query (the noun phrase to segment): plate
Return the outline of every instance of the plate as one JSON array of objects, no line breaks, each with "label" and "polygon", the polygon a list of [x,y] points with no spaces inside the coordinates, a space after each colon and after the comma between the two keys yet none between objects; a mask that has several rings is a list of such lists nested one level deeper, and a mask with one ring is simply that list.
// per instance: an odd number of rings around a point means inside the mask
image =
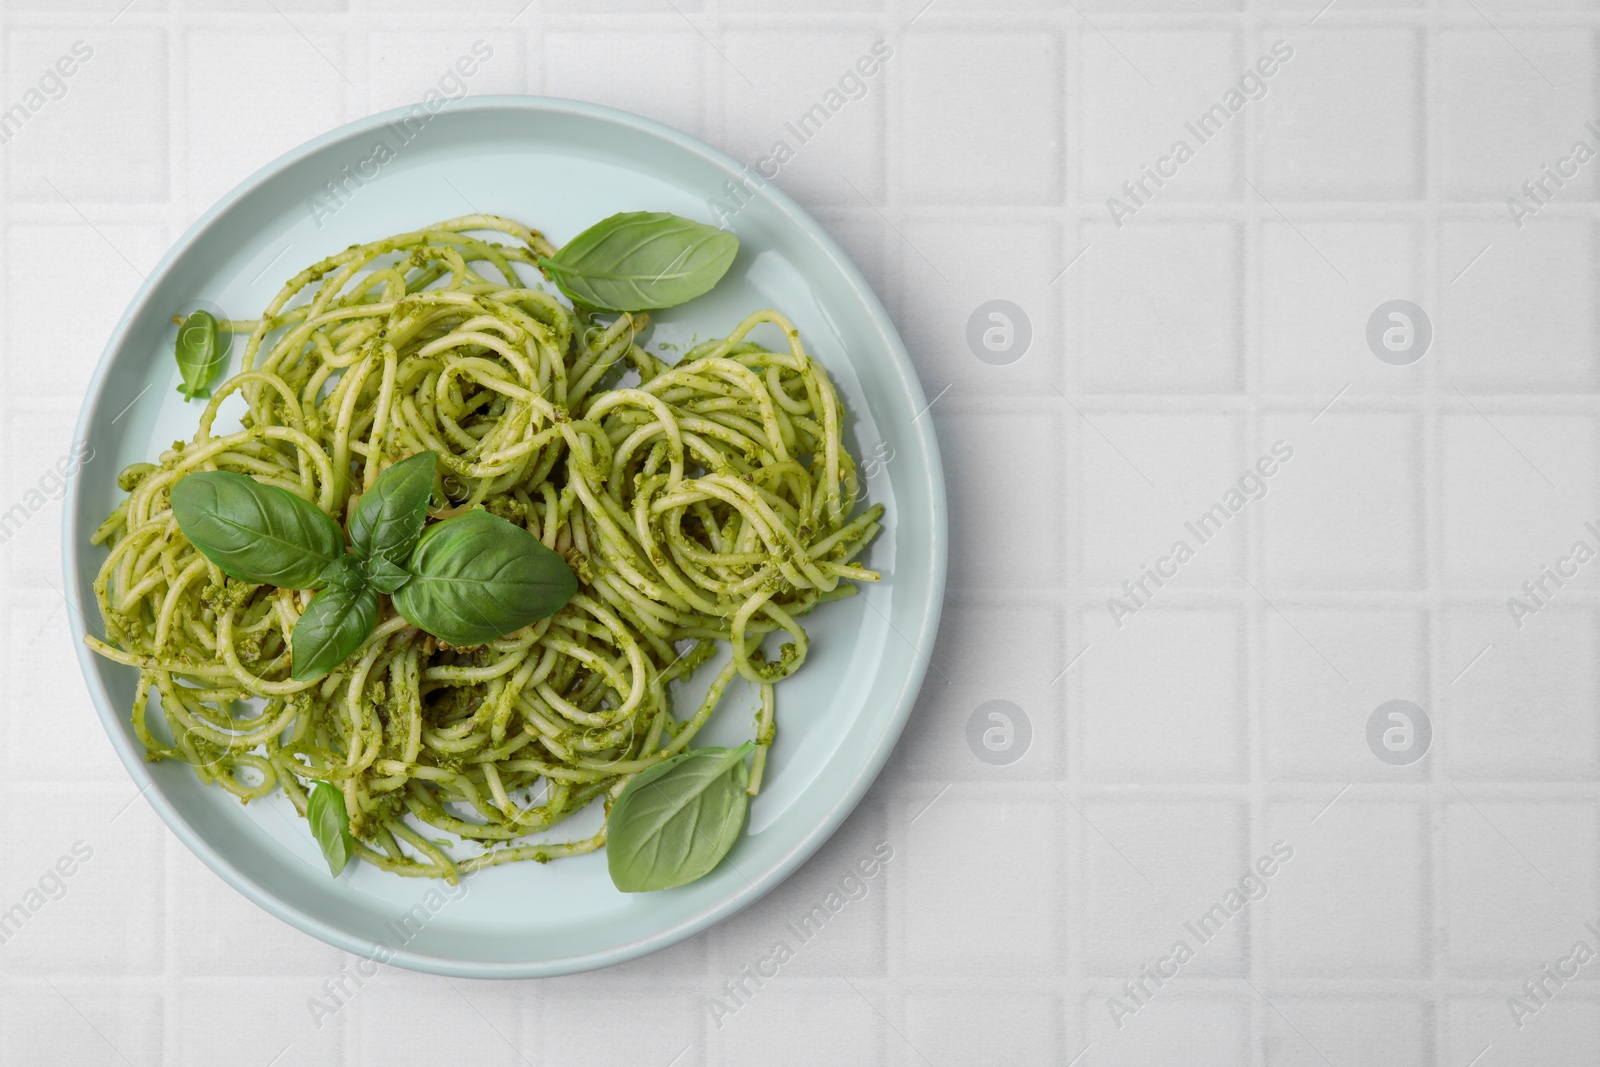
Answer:
[{"label": "plate", "polygon": [[[251,177],[205,214],[161,261],[117,325],[103,353],[79,418],[75,441],[95,450],[68,488],[64,528],[65,575],[82,669],[101,720],[135,783],[182,842],[231,885],[274,915],[341,949],[419,970],[471,977],[526,977],[568,973],[617,963],[670,945],[746,907],[797,868],[846,818],[884,764],[914,704],[935,635],[946,570],[946,511],[940,462],[923,392],[901,341],[879,300],[836,243],[796,204],[733,160],[686,135],[645,119],[596,105],[532,97],[482,97],[427,110],[422,105],[374,115],[302,145]],[[92,584],[105,550],[89,546],[90,533],[121,497],[114,482],[121,468],[192,436],[199,410],[178,396],[171,315],[201,304],[254,316],[296,270],[346,246],[477,211],[505,215],[541,230],[558,245],[615,211],[660,210],[717,223],[716,201],[742,244],[734,266],[712,294],[654,317],[648,348],[664,342],[668,359],[690,341],[724,335],[752,309],[775,307],[795,322],[808,349],[831,373],[846,402],[852,448],[870,466],[869,498],[887,506],[883,531],[865,559],[884,576],[860,596],[822,606],[805,620],[814,644],[805,668],[778,687],[778,738],[744,838],[711,876],[676,890],[629,895],[610,885],[603,852],[538,864],[511,864],[476,873],[447,895],[442,882],[398,877],[359,863],[332,880],[305,825],[282,795],[243,805],[221,789],[202,786],[183,763],[148,764],[127,720],[136,672],[96,656],[81,644],[86,620],[99,626]],[[735,744],[749,734],[755,699],[749,691],[729,693],[702,741]]]}]

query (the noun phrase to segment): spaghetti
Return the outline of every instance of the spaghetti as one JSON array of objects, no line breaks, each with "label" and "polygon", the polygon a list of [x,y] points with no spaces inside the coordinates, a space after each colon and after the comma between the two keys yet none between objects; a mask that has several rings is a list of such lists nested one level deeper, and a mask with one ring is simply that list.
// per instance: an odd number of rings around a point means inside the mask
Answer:
[{"label": "spaghetti", "polygon": [[[192,440],[121,472],[124,499],[93,536],[111,549],[94,583],[107,640],[86,639],[98,653],[139,670],[131,721],[151,760],[178,759],[247,802],[282,789],[303,815],[310,782],[327,781],[342,791],[359,858],[402,875],[448,878],[491,865],[589,852],[605,844],[605,830],[574,840],[528,842],[598,798],[614,799],[632,775],[689,747],[737,676],[760,688],[750,792],[757,790],[775,730],[774,684],[801,668],[809,644],[798,617],[878,576],[854,561],[878,531],[881,505],[850,515],[859,490],[855,462],[842,441],[843,408],[832,383],[782,315],[763,310],[669,366],[636,343],[646,317],[623,314],[607,325],[521,280],[515,267],[555,253],[543,236],[505,218],[475,214],[338,252],[294,276],[257,319],[223,324],[247,335],[240,371],[216,387]],[[200,470],[234,471],[297,493],[340,521],[386,466],[426,449],[440,455],[429,516],[443,519],[478,506],[523,526],[568,560],[580,590],[559,613],[477,648],[452,648],[408,624],[386,601],[373,634],[330,675],[308,682],[290,681],[290,632],[311,594],[229,579],[183,538],[168,499],[176,480]],[[732,652],[697,708],[678,716],[668,686],[710,660],[721,642]],[[217,430],[220,407],[237,394],[246,409],[237,432]],[[769,351],[748,339],[762,323],[778,327],[788,347]],[[776,631],[784,643],[769,657],[761,641]],[[449,848],[427,835],[429,827],[456,835]],[[158,738],[152,696],[167,730]]]}]

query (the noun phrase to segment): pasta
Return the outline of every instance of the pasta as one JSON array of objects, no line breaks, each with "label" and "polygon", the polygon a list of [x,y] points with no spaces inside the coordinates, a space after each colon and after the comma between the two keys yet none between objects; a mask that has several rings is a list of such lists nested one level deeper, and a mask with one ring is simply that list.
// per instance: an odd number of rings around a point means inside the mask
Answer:
[{"label": "pasta", "polygon": [[[750,792],[757,790],[776,727],[774,685],[803,666],[809,643],[800,616],[878,576],[856,561],[880,527],[881,505],[851,515],[859,490],[856,463],[842,441],[843,408],[832,383],[782,315],[763,310],[669,365],[636,343],[646,316],[621,314],[607,324],[523,280],[516,271],[555,251],[540,234],[505,218],[476,214],[341,251],[294,276],[257,319],[222,324],[246,336],[240,370],[215,388],[192,439],[121,473],[125,498],[93,536],[110,549],[94,585],[107,637],[87,639],[96,652],[139,670],[131,721],[151,760],[182,759],[202,778],[248,801],[282,789],[303,815],[310,783],[328,782],[342,791],[358,858],[399,874],[450,879],[490,865],[584,853],[604,845],[605,830],[570,841],[527,841],[599,798],[613,799],[632,775],[689,747],[737,676],[760,688]],[[429,449],[440,456],[429,517],[447,518],[478,506],[520,525],[565,557],[579,579],[579,592],[556,614],[478,648],[452,648],[408,624],[386,601],[373,634],[331,674],[310,682],[291,681],[289,632],[311,594],[229,579],[182,537],[168,501],[173,483],[193,471],[230,470],[295,492],[344,523],[356,498],[392,463]],[[731,650],[699,706],[675,714],[669,686],[711,659],[721,642]],[[778,328],[788,345],[769,351],[749,339],[763,323]],[[245,410],[239,430],[223,432],[218,415],[230,398]],[[773,654],[762,649],[768,633],[782,640]]]}]

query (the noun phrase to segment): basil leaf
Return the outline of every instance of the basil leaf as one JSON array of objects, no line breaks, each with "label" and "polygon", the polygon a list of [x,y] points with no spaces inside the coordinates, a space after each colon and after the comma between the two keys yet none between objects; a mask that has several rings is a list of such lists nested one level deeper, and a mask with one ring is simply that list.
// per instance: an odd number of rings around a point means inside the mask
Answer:
[{"label": "basil leaf", "polygon": [[353,856],[354,842],[349,830],[349,819],[342,792],[330,783],[320,781],[313,784],[309,792],[306,815],[313,835],[320,847],[334,876],[339,875]]},{"label": "basil leaf", "polygon": [[433,477],[437,458],[436,453],[429,451],[415,455],[384,470],[356,503],[348,525],[352,548],[357,555],[365,559],[383,555],[396,562],[406,560],[422,532],[433,484]]},{"label": "basil leaf", "polygon": [[337,557],[328,564],[318,576],[317,584],[321,586],[334,586],[346,589],[358,588],[366,581],[365,576],[355,557],[347,553]]},{"label": "basil leaf", "polygon": [[630,779],[613,805],[607,821],[607,864],[613,884],[622,892],[641,892],[680,886],[701,878],[717,866],[740,835],[748,807],[746,754],[755,747],[749,742],[736,749],[710,747],[692,750],[667,759]]},{"label": "basil leaf", "polygon": [[726,273],[740,245],[736,235],[668,213],[631,212],[613,215],[579,234],[553,256],[539,261],[561,291],[576,303],[599,310],[632,312],[677,306],[710,291]]},{"label": "basil leaf", "polygon": [[379,592],[392,595],[412,578],[411,574],[403,567],[391,561],[387,556],[377,555],[361,562],[359,567],[366,583]]},{"label": "basil leaf", "polygon": [[577,590],[577,580],[564,559],[524,529],[486,511],[475,510],[430,526],[423,534],[412,553],[409,567],[412,577],[393,595],[394,606],[410,623],[454,646],[465,647],[489,642],[559,610]]},{"label": "basil leaf", "polygon": [[336,522],[312,503],[282,488],[261,483],[239,473],[210,471],[188,474],[174,485],[170,494],[173,512],[185,537],[225,574],[241,580],[292,589],[316,588],[323,570],[344,552],[344,534]]},{"label": "basil leaf", "polygon": [[175,346],[175,357],[184,383],[177,389],[188,400],[210,397],[208,385],[224,361],[224,346],[220,343],[218,321],[208,311],[198,310],[189,315],[180,326]]},{"label": "basil leaf", "polygon": [[327,674],[341,663],[365,641],[375,627],[379,605],[378,592],[363,583],[352,586],[331,585],[314,595],[291,632],[292,666],[291,678],[296,681],[308,681]]}]

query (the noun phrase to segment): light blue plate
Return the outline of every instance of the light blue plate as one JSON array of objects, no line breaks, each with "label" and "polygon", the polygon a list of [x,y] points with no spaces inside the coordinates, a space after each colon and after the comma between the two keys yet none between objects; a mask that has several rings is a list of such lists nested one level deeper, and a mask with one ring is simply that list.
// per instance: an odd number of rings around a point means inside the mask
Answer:
[{"label": "light blue plate", "polygon": [[[229,883],[271,913],[340,948],[426,971],[474,977],[550,976],[608,965],[660,949],[722,920],[775,886],[818,848],[854,807],[882,766],[908,717],[933,645],[945,577],[946,509],[937,446],[916,374],[882,305],[834,241],[784,194],[769,186],[754,193],[729,223],[743,242],[736,263],[713,294],[655,318],[649,347],[725,335],[748,311],[772,306],[788,316],[844,393],[856,455],[873,462],[868,497],[887,506],[884,528],[866,560],[885,577],[856,598],[826,605],[805,620],[813,638],[811,659],[779,689],[779,732],[763,790],[752,807],[748,834],[712,876],[677,890],[627,896],[611,887],[602,853],[538,864],[507,865],[472,875],[447,899],[440,883],[396,877],[358,863],[332,880],[304,824],[280,796],[245,806],[220,789],[202,787],[185,764],[149,764],[127,721],[136,673],[79,648],[81,665],[102,721],[132,778],[183,842]],[[244,318],[259,312],[288,276],[335,250],[473,211],[506,215],[543,231],[558,245],[607,214],[656,209],[713,222],[710,197],[730,203],[726,184],[746,173],[730,158],[671,128],[595,105],[539,97],[465,99],[431,115],[420,107],[376,115],[322,136],[267,166],[215,205],[162,260],[111,334],[80,416],[76,437],[106,459],[83,468],[68,489],[64,538],[65,575],[79,641],[84,617],[99,624],[91,583],[105,552],[88,544],[93,529],[118,501],[117,471],[193,434],[199,409],[178,396],[170,316],[209,303]],[[720,710],[706,743],[735,743],[750,735],[755,700],[735,691]]]}]

